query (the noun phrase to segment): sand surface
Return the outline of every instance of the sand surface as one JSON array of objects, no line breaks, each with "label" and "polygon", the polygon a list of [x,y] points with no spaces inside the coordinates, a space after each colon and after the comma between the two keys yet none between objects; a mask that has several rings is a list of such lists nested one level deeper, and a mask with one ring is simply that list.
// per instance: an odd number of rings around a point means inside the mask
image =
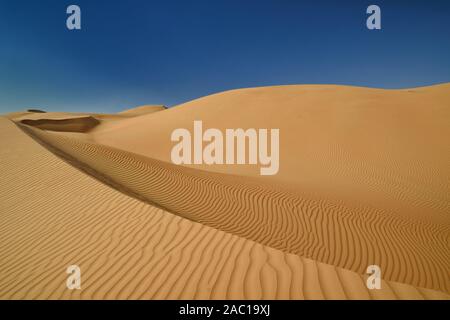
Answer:
[{"label": "sand surface", "polygon": [[[146,107],[113,115],[30,113],[16,113],[0,119],[2,180],[0,187],[0,298],[157,298],[171,298],[392,299],[449,299],[450,171],[450,84],[431,87],[403,90],[385,90],[335,86],[290,86],[234,90],[196,100],[170,109]],[[208,128],[280,128],[280,175],[262,178],[254,166],[176,166],[170,163],[170,132],[177,127],[192,128],[192,120],[202,120]],[[381,266],[383,279],[382,290],[368,290],[365,285],[365,270],[371,263]],[[65,268],[76,263],[82,268],[82,290],[67,291]],[[75,130],[91,116],[99,123],[88,130]],[[43,123],[59,127],[42,127]]]},{"label": "sand surface", "polygon": [[[317,190],[321,194],[339,195],[339,199],[346,196],[363,200],[375,206],[391,209],[394,204],[400,214],[413,215],[420,208],[417,216],[435,219],[441,222],[447,221],[450,210],[449,192],[450,188],[450,151],[448,139],[443,138],[450,136],[450,84],[403,90],[386,90],[339,86],[286,86],[233,90],[198,99],[165,111],[116,122],[108,127],[99,127],[91,132],[97,142],[170,163],[170,154],[173,144],[170,140],[171,132],[178,127],[192,129],[194,120],[202,120],[204,128],[217,128],[223,130],[227,128],[280,128],[280,169],[277,175],[263,178],[272,182],[292,185],[297,189]],[[259,176],[259,166],[196,165],[192,166],[204,170],[248,176]]]}]

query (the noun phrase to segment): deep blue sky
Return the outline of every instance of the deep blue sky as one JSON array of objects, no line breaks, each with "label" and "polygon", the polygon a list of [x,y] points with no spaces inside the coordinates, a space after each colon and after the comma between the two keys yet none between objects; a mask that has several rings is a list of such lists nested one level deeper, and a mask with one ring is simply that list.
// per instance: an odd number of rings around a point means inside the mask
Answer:
[{"label": "deep blue sky", "polygon": [[[0,113],[34,107],[49,110],[112,112],[143,104],[165,104],[170,106],[212,93],[235,88],[287,84],[312,84],[319,83],[356,85],[387,88],[413,87],[450,81],[450,1],[378,0],[305,1],[297,0],[179,0],[148,1],[132,0],[52,0],[0,0]],[[82,13],[82,31],[70,31],[66,29],[66,7],[71,4],[80,5]],[[382,31],[371,31],[366,28],[366,7],[371,4],[380,5],[382,12]]]}]

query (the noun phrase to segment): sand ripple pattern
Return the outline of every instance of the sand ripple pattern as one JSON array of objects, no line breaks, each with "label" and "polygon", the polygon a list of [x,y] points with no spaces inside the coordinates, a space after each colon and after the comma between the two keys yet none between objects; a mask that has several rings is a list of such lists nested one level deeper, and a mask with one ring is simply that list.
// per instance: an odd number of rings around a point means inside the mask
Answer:
[{"label": "sand ripple pattern", "polygon": [[[364,277],[354,272],[280,251],[240,237],[177,216],[126,195],[77,170],[38,144],[7,120],[0,118],[0,163],[3,170],[0,194],[0,299],[269,299],[449,299],[448,295],[441,292],[383,280],[382,290],[370,291],[366,289]],[[65,286],[67,275],[65,271],[70,264],[78,264],[82,271],[82,289],[70,291]]]},{"label": "sand ripple pattern", "polygon": [[[448,279],[450,261],[449,246],[450,224],[429,223],[397,216],[393,213],[366,207],[353,207],[323,199],[311,198],[261,184],[257,180],[201,171],[177,166],[112,148],[26,127],[27,132],[74,165],[101,180],[128,194],[188,219],[255,242],[271,248],[363,274],[368,265],[375,264],[382,268],[384,279],[397,282],[446,292],[450,292],[450,283]],[[163,273],[170,268],[161,268]]]}]

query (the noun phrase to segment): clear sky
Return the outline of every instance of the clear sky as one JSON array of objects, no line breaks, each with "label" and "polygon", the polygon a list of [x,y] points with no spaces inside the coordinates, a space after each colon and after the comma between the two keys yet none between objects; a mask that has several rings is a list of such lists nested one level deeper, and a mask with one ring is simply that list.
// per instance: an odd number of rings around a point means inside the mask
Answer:
[{"label": "clear sky", "polygon": [[[344,84],[386,88],[401,88],[427,85],[450,81],[450,1],[378,0],[303,1],[299,0],[163,0],[159,1],[121,0],[27,0],[0,0],[0,113],[31,108],[40,108],[45,110],[113,112],[143,104],[164,104],[170,106],[212,93],[236,88],[288,84]],[[82,31],[69,31],[66,27],[66,7],[71,4],[80,5],[82,17]],[[366,28],[366,8],[371,4],[380,5],[382,15],[382,30],[371,31]]]}]

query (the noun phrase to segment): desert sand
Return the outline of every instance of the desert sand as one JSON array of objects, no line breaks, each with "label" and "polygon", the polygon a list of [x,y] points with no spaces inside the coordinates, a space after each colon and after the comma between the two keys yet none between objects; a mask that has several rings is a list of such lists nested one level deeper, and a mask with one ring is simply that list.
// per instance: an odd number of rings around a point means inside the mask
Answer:
[{"label": "desert sand", "polygon": [[[0,117],[2,181],[0,185],[0,299],[113,299],[449,299],[450,231],[450,84],[429,87],[395,90],[320,85],[284,86],[234,90],[205,97],[168,109],[161,106],[143,106],[115,114],[17,112]],[[249,165],[201,165],[179,166],[170,163],[171,131],[177,128],[190,128],[194,120],[202,120],[205,126],[213,128],[280,128],[280,172],[274,176],[259,176],[257,167]],[[381,266],[383,282],[381,291],[366,288],[366,267],[373,264]],[[66,289],[66,267],[74,263],[82,269],[82,290]]]}]

